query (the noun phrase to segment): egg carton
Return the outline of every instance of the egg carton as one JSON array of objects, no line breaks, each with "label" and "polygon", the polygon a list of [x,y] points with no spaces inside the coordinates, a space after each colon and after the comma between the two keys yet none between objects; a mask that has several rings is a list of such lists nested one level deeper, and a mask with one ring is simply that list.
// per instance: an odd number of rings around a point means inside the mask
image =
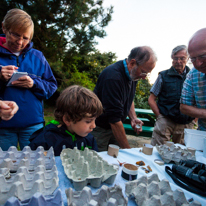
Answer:
[{"label": "egg carton", "polygon": [[4,204],[8,199],[9,198],[13,196],[17,197],[20,201],[27,200],[25,199],[30,199],[36,192],[40,192],[44,195],[49,195],[53,193],[54,191],[58,186],[58,180],[54,178],[52,180],[46,181],[43,176],[37,180],[33,181],[27,181],[24,179],[24,175],[19,177],[20,181],[15,182],[12,184],[3,183],[4,187],[1,187],[0,194],[0,204]]},{"label": "egg carton", "polygon": [[14,197],[9,198],[3,206],[37,206],[63,206],[63,202],[61,194],[61,190],[59,188],[58,190],[54,190],[56,191],[51,195],[48,195],[44,196],[40,193],[38,192],[33,195],[30,199],[24,201],[20,201],[18,198]]},{"label": "egg carton", "polygon": [[0,171],[0,185],[6,184],[7,185],[11,185],[15,182],[23,180],[23,182],[24,180],[23,185],[25,181],[28,182],[35,181],[39,179],[43,179],[44,180],[49,181],[55,178],[55,179],[59,180],[58,177],[58,173],[56,165],[55,164],[51,170],[46,170],[44,166],[42,165],[37,166],[34,171],[30,172],[28,170],[26,167],[20,167],[15,173],[11,173],[9,169],[7,168],[1,168]]},{"label": "egg carton", "polygon": [[30,147],[26,146],[22,151],[17,151],[16,147],[12,146],[13,147],[10,147],[8,151],[2,151],[0,147],[0,168],[6,168],[10,169],[10,171],[16,172],[20,166],[25,166],[27,167],[29,171],[33,171],[38,165],[44,165],[46,168],[46,170],[50,170],[55,164],[55,161],[53,148],[51,148],[47,151],[44,150],[41,146],[39,147],[34,151],[31,150]]},{"label": "egg carton", "polygon": [[89,187],[85,186],[82,191],[73,191],[73,189],[72,188],[66,189],[65,193],[66,193],[67,198],[68,206],[83,206],[81,205],[88,206],[97,206],[101,205],[108,206],[126,206],[128,202],[128,198],[125,198],[122,193],[122,189],[121,187],[116,185],[113,187],[109,187],[105,185],[104,185],[94,194],[92,194],[91,190]]},{"label": "egg carton", "polygon": [[118,171],[117,167],[113,165],[111,165],[101,157],[94,151],[87,148],[83,151],[78,150],[76,147],[73,149],[63,149],[60,155],[64,169],[65,173],[67,176],[73,183],[75,190],[81,190],[88,184],[92,185],[91,186],[96,188],[101,186],[102,182],[104,182],[108,184],[113,184],[114,181]]},{"label": "egg carton", "polygon": [[53,148],[47,151],[44,150],[43,147],[39,147],[34,151],[31,150],[30,147],[26,147],[21,151],[17,151],[16,147],[10,147],[8,151],[2,151],[0,148],[0,186],[1,184],[0,191],[0,204],[4,204],[7,199],[13,196],[17,197],[20,201],[28,199],[32,197],[36,192],[40,192],[44,195],[51,195],[58,186],[58,174],[55,161],[54,155]]},{"label": "egg carton", "polygon": [[35,150],[30,150],[32,149],[28,146],[25,146],[22,151],[18,151],[16,147],[15,146],[11,146],[7,151],[2,151],[1,147],[0,150],[0,160],[4,159],[9,158],[13,160],[21,159],[25,158],[26,159],[30,159],[47,158],[53,158],[54,156],[54,154],[53,147],[52,147],[47,151],[46,152],[42,146],[40,146]]},{"label": "egg carton", "polygon": [[162,145],[156,146],[156,148],[161,157],[165,163],[175,162],[173,163],[178,164],[182,160],[187,160],[191,159],[192,160],[196,160],[195,156],[190,152],[186,149],[182,149],[181,147],[173,145],[169,146],[165,145]]},{"label": "egg carton", "polygon": [[164,179],[160,181],[157,174],[153,174],[153,175],[147,178],[147,176],[146,175],[136,180],[125,183],[125,192],[127,196],[133,196],[135,197],[135,201],[138,206],[190,206],[201,206],[201,203],[194,201],[189,203],[186,199],[186,198],[183,191],[179,189],[172,191],[168,180]]}]

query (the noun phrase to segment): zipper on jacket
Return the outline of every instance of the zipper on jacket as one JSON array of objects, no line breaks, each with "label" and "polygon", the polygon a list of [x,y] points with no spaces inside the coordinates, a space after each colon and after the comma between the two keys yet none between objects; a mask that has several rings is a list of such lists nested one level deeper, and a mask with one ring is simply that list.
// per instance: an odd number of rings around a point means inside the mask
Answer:
[{"label": "zipper on jacket", "polygon": [[19,64],[19,56],[17,56],[17,67],[21,66]]}]

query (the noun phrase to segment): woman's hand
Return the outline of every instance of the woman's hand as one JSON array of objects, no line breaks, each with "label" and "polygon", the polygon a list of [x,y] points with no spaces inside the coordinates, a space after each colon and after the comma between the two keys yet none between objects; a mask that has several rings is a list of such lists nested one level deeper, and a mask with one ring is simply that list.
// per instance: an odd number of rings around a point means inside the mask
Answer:
[{"label": "woman's hand", "polygon": [[10,65],[6,66],[2,66],[0,78],[1,79],[5,81],[8,81],[16,70],[18,69],[18,67]]},{"label": "woman's hand", "polygon": [[33,78],[32,80],[30,76],[22,76],[24,77],[20,77],[17,81],[13,81],[12,84],[14,86],[28,88],[32,88],[34,83]]}]

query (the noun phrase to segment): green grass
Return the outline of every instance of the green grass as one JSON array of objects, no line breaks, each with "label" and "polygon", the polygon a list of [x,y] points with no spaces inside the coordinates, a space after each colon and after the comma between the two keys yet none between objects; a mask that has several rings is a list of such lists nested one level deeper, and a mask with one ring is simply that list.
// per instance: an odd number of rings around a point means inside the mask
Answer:
[{"label": "green grass", "polygon": [[51,107],[47,108],[45,108],[44,111],[44,113],[45,125],[49,122],[54,119],[54,117],[53,113],[55,108]]},{"label": "green grass", "polygon": [[52,120],[54,120],[54,116],[44,116],[45,121],[45,125]]}]

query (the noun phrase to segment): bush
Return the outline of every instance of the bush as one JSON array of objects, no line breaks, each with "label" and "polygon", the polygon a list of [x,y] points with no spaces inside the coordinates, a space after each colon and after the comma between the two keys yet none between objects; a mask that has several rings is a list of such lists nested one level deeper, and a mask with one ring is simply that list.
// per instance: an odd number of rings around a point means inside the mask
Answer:
[{"label": "bush", "polygon": [[152,85],[149,82],[148,78],[144,79],[143,81],[143,79],[139,80],[137,84],[136,91],[135,95],[134,102],[136,108],[149,109],[150,109],[150,107],[148,103],[148,99],[150,94],[150,90]]}]

